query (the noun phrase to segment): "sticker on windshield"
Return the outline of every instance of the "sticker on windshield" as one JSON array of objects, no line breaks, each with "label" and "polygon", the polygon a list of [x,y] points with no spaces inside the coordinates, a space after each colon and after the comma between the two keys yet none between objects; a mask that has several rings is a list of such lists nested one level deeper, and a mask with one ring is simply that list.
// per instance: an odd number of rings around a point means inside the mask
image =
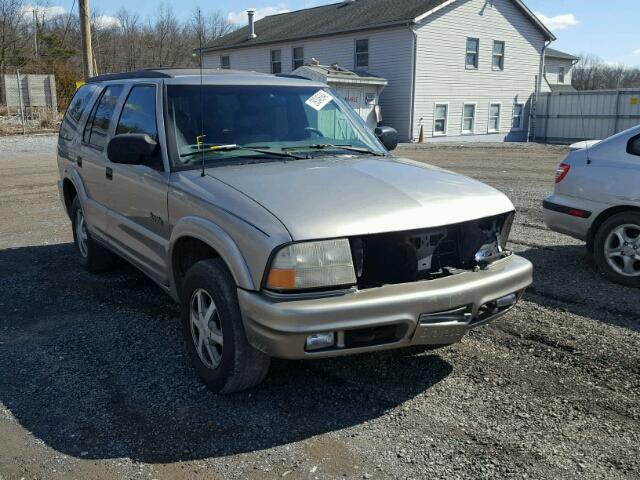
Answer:
[{"label": "sticker on windshield", "polygon": [[319,111],[323,108],[330,102],[334,99],[330,94],[323,90],[320,90],[308,99],[307,99],[305,103],[314,109]]}]

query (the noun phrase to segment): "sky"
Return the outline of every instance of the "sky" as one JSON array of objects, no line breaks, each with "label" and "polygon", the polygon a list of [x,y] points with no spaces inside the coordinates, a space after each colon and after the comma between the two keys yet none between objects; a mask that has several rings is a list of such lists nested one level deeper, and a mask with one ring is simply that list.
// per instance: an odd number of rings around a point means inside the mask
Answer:
[{"label": "sky", "polygon": [[[595,54],[607,62],[613,64],[622,63],[640,68],[640,35],[639,31],[640,0],[524,0],[526,5],[553,31],[557,38],[551,47],[574,54],[587,53]],[[257,18],[279,12],[302,9],[329,3],[336,3],[337,0],[218,0],[205,2],[201,0],[180,0],[180,2],[165,0],[164,3],[172,7],[177,16],[186,17],[199,5],[204,12],[214,9],[221,11],[229,20],[239,25],[246,24],[246,9],[255,8]],[[111,17],[123,7],[144,17],[154,15],[158,8],[159,0],[90,0],[91,8],[100,13],[102,22],[108,24],[115,20]],[[69,0],[49,0],[50,8],[59,12],[77,8],[77,1]]]}]

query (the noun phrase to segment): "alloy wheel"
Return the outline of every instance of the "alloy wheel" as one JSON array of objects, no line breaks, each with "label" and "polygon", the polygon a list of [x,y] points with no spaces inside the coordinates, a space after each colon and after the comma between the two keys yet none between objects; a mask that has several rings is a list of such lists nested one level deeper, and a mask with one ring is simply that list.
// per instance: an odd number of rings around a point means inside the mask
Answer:
[{"label": "alloy wheel", "polygon": [[630,224],[622,224],[613,229],[607,236],[605,242],[605,255],[607,263],[616,273],[629,277],[635,277],[640,276],[640,225]]},{"label": "alloy wheel", "polygon": [[223,343],[223,337],[221,321],[217,308],[210,294],[202,288],[198,288],[194,292],[191,298],[190,305],[190,325],[191,335],[197,354],[204,365],[210,369],[216,369],[221,362]]},{"label": "alloy wheel", "polygon": [[77,244],[80,252],[82,256],[86,258],[88,254],[88,237],[84,215],[82,209],[77,209],[76,218],[76,234]]}]

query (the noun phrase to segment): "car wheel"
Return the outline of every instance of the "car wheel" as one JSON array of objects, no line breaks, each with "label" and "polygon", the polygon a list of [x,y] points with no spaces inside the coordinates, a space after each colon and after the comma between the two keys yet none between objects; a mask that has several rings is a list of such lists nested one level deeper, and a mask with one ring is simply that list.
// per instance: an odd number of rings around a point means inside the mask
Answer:
[{"label": "car wheel", "polygon": [[594,244],[594,256],[597,267],[606,277],[615,282],[625,285],[639,287],[640,283],[640,213],[634,212],[625,212],[613,216],[604,222],[596,233]]},{"label": "car wheel", "polygon": [[260,383],[266,376],[270,363],[270,357],[251,346],[247,340],[237,299],[236,284],[223,262],[219,259],[210,259],[197,262],[186,272],[182,289],[182,328],[190,358],[198,375],[209,389],[216,393],[230,393],[250,388]]},{"label": "car wheel", "polygon": [[71,214],[72,226],[74,241],[80,255],[82,265],[89,271],[93,273],[105,270],[112,267],[115,262],[116,256],[104,247],[95,242],[91,236],[86,225],[84,212],[77,195],[72,204]]}]

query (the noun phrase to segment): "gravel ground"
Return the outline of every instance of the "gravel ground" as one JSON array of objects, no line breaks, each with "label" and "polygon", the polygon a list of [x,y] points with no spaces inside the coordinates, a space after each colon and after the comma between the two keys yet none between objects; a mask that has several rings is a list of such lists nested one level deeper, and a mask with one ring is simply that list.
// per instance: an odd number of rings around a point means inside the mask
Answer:
[{"label": "gravel ground", "polygon": [[473,331],[462,343],[437,351],[403,350],[312,362],[275,361],[266,382],[255,390],[230,396],[214,396],[200,385],[183,352],[177,306],[144,276],[125,264],[107,274],[91,275],[80,269],[71,241],[70,227],[57,198],[54,136],[0,138],[0,479],[27,478],[475,478],[627,478],[640,478],[640,291],[608,283],[595,272],[581,243],[544,229],[540,201],[551,191],[553,172],[566,151],[562,148],[527,145],[404,146],[397,154],[430,162],[480,179],[508,193],[520,211],[510,246],[535,264],[535,282],[517,309],[491,325]]}]

